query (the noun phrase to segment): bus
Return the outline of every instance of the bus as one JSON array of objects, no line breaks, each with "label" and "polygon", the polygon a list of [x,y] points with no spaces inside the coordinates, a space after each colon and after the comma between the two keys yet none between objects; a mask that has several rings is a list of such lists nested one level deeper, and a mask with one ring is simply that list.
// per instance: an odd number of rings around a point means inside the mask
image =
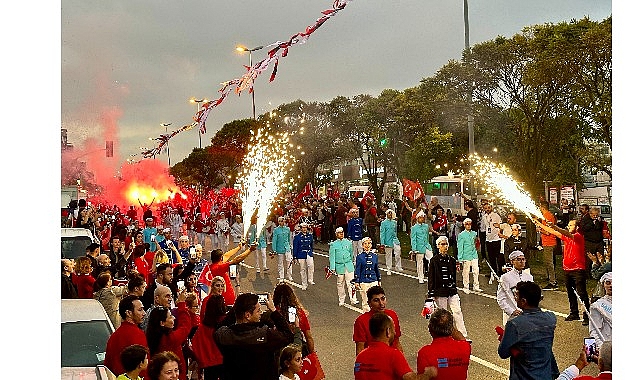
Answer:
[{"label": "bus", "polygon": [[436,197],[440,205],[446,210],[449,208],[453,214],[465,215],[464,204],[465,198],[471,199],[470,193],[469,176],[463,175],[446,175],[432,178],[427,184],[424,190],[426,201],[429,202],[432,196]]}]

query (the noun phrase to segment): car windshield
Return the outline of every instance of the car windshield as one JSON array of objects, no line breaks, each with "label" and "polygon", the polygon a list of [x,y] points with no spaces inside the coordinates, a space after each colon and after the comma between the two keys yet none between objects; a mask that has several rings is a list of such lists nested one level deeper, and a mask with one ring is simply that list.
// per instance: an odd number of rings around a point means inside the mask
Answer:
[{"label": "car windshield", "polygon": [[79,236],[75,237],[62,237],[61,242],[61,248],[62,258],[74,258],[85,255],[87,246],[89,246],[92,242],[90,238],[85,236]]},{"label": "car windshield", "polygon": [[110,331],[109,326],[106,320],[99,320],[95,321],[87,321],[62,323],[61,340],[61,367],[92,367],[104,363],[105,352],[107,341],[110,335]]}]

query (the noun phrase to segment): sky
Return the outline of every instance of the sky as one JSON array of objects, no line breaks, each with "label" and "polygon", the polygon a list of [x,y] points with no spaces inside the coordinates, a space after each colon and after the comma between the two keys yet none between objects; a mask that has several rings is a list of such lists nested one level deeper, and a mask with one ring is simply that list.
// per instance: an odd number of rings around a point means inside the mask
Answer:
[{"label": "sky", "polygon": [[[168,132],[191,123],[197,105],[188,102],[191,97],[217,99],[221,82],[241,77],[249,63],[249,56],[234,49],[239,43],[249,48],[286,40],[315,22],[323,10],[331,8],[332,0],[208,1],[144,1],[62,0],[61,8],[61,120],[69,135],[69,141],[78,148],[93,149],[104,146],[104,140],[115,140],[116,159],[120,162],[140,152],[140,148],[156,146],[148,139],[166,132],[161,123],[171,123]],[[257,115],[298,99],[305,101],[328,101],[337,96],[376,95],[388,88],[401,90],[418,85],[421,79],[432,75],[449,60],[460,58],[464,45],[463,1],[421,0],[354,0],[312,34],[305,44],[292,46],[287,57],[280,59],[276,79],[269,83],[271,67],[258,77],[254,89]],[[588,17],[598,22],[612,14],[612,3],[600,0],[541,1],[469,0],[470,45],[501,36],[510,37],[529,25]],[[169,152],[172,165],[186,157],[194,147],[206,146],[217,131],[227,122],[252,116],[251,96],[246,91],[239,96],[232,94],[209,114],[206,134],[199,137],[196,127],[171,138]],[[266,57],[267,48],[251,54],[254,63]],[[88,140],[93,140],[89,148],[84,146]],[[157,157],[167,162],[168,156]]]}]

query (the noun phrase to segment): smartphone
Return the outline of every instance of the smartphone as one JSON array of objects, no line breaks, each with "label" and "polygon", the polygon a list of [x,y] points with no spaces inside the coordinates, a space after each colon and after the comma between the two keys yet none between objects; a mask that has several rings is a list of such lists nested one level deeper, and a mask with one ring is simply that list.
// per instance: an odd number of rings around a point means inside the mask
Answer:
[{"label": "smartphone", "polygon": [[237,277],[237,265],[235,264],[231,264],[229,268],[229,276],[232,280],[233,279]]},{"label": "smartphone", "polygon": [[194,259],[198,257],[197,256],[196,252],[195,247],[191,247],[190,250],[190,258]]},{"label": "smartphone", "polygon": [[268,300],[268,294],[266,293],[259,293],[258,296],[259,303],[263,305],[266,305]]},{"label": "smartphone", "polygon": [[180,290],[184,289],[185,285],[184,287],[184,280],[180,280],[178,281],[177,282],[177,286],[179,290]]},{"label": "smartphone", "polygon": [[597,347],[596,346],[596,342],[595,338],[590,337],[588,338],[584,338],[584,345],[586,353],[586,358],[588,362],[597,363],[598,353]]},{"label": "smartphone", "polygon": [[296,318],[297,312],[297,311],[296,307],[290,307],[292,306],[288,307],[288,320],[290,323],[294,323]]}]

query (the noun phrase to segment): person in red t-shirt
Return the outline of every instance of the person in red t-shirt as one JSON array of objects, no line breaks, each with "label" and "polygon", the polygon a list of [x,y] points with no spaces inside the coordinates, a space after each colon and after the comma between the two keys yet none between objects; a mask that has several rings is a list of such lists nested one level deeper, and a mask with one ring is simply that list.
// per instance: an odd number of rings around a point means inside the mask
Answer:
[{"label": "person in red t-shirt", "polygon": [[[584,246],[584,236],[577,230],[577,220],[570,220],[566,230],[559,227],[553,224],[547,225],[535,220],[535,224],[543,230],[552,234],[561,239],[564,243],[563,264],[563,269],[565,273],[567,290],[570,307],[570,314],[566,317],[566,321],[580,320],[577,296],[576,298],[575,289],[585,306],[585,310],[589,310],[590,305],[586,287],[588,274]],[[588,314],[584,311],[582,324],[586,326],[589,324]]]},{"label": "person in red t-shirt", "polygon": [[226,305],[233,305],[235,301],[236,296],[229,274],[229,269],[230,265],[236,265],[243,261],[250,253],[256,250],[256,245],[252,245],[241,254],[234,257],[239,251],[243,245],[239,245],[239,246],[225,253],[223,253],[220,249],[216,249],[211,252],[211,264],[204,268],[200,275],[199,282],[205,284],[210,284],[214,277],[219,276],[223,277],[225,280],[225,289],[223,296],[225,299]]},{"label": "person in red t-shirt", "polygon": [[454,326],[453,316],[451,312],[445,309],[439,308],[434,312],[430,318],[428,328],[433,339],[431,344],[423,346],[418,352],[417,361],[417,373],[421,374],[425,372],[425,368],[434,366],[438,368],[438,374],[435,379],[462,380],[467,379],[467,376],[471,351],[471,345]]},{"label": "person in red t-shirt", "polygon": [[[556,280],[553,255],[557,242],[557,238],[555,235],[543,230],[541,233],[541,243],[543,247],[542,254],[549,282],[543,289],[549,290],[559,288]],[[557,221],[554,215],[549,210],[549,203],[545,200],[540,202],[539,208],[544,218],[548,224],[556,225]]]},{"label": "person in red t-shirt", "polygon": [[386,308],[386,298],[385,293],[382,287],[377,285],[372,287],[367,290],[368,304],[371,310],[359,316],[354,322],[353,339],[356,345],[356,353],[357,355],[367,347],[374,340],[369,330],[369,322],[373,315],[379,312],[383,312],[391,318],[394,324],[394,338],[390,345],[403,353],[403,349],[400,342],[401,331],[398,317],[395,311]]},{"label": "person in red t-shirt", "polygon": [[436,368],[425,368],[423,374],[419,375],[412,371],[402,351],[390,346],[395,341],[395,328],[394,323],[388,315],[382,312],[377,312],[369,318],[368,327],[368,332],[373,338],[369,346],[359,353],[356,358],[354,368],[354,380],[406,380],[417,379],[424,380],[436,377]]},{"label": "person in red t-shirt", "polygon": [[[142,303],[138,296],[130,295],[122,299],[119,304],[119,313],[122,319],[122,323],[108,339],[105,351],[104,365],[112,371],[110,372],[121,374],[126,372],[120,358],[121,352],[127,347],[133,344],[139,344],[148,348],[147,339],[143,330],[138,327],[143,320],[145,313]],[[146,378],[146,371],[141,371],[140,376]]]}]

